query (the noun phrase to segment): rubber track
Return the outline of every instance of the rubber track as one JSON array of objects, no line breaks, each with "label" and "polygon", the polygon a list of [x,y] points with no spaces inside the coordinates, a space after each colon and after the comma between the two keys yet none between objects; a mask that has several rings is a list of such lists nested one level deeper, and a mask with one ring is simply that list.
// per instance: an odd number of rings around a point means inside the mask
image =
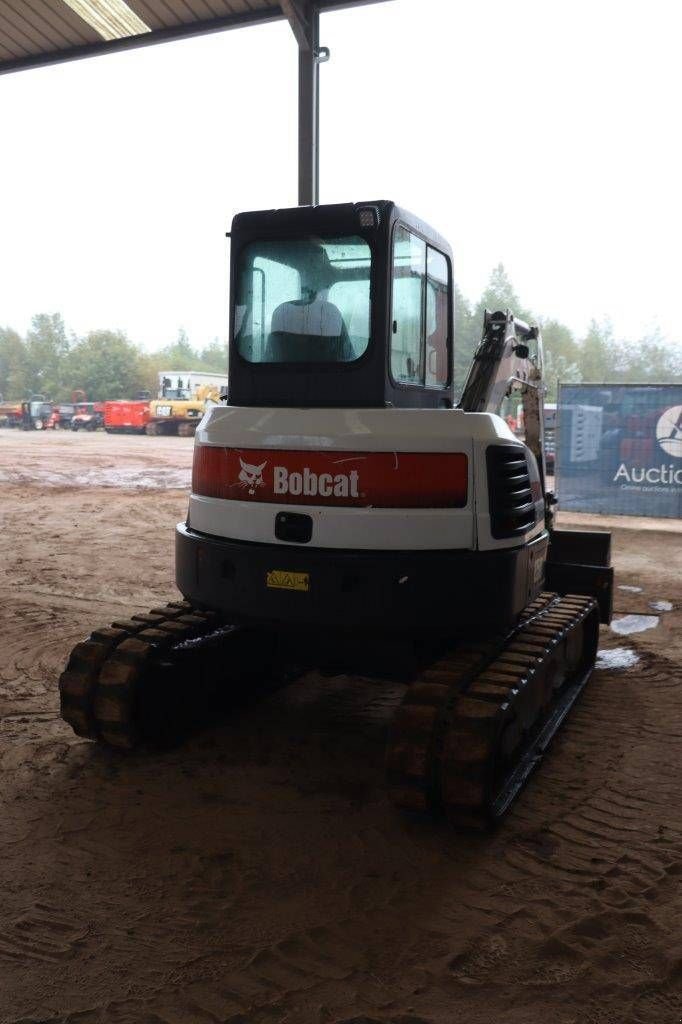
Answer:
[{"label": "rubber track", "polygon": [[[595,600],[582,596],[544,593],[526,608],[513,632],[458,647],[424,671],[409,688],[395,717],[387,757],[388,784],[394,804],[410,810],[444,813],[455,826],[485,827],[506,812],[590,673],[595,660],[598,617]],[[545,737],[540,752],[532,741],[541,734]]]},{"label": "rubber track", "polygon": [[124,749],[135,747],[138,737],[134,710],[135,684],[150,656],[160,658],[175,645],[215,630],[216,618],[215,613],[198,611],[184,600],[153,609],[148,613],[113,622],[110,626],[97,630],[72,650],[69,661],[59,680],[61,717],[81,736],[103,741],[109,745]]},{"label": "rubber track", "polygon": [[[444,812],[458,826],[486,826],[504,814],[535,766],[592,671],[596,654],[599,616],[595,600],[581,596],[543,593],[525,609],[516,628],[478,643],[461,644],[420,673],[395,716],[387,760],[389,786],[394,803],[409,810]],[[216,613],[196,610],[186,602],[176,602],[100,629],[74,648],[59,684],[62,717],[78,734],[120,749],[133,749],[140,739],[139,703],[141,682],[159,677],[157,670],[172,667],[174,651],[211,645],[238,642],[241,631],[224,623]]]}]

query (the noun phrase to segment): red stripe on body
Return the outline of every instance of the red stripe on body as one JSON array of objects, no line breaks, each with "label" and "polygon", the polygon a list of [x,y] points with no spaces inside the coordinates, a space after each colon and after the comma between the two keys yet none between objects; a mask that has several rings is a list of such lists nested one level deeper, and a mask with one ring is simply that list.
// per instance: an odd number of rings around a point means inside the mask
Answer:
[{"label": "red stripe on body", "polygon": [[202,445],[195,448],[192,482],[192,490],[195,494],[224,499],[284,504],[392,508],[454,508],[466,506],[467,500],[468,459],[464,453],[417,453],[277,450],[269,449],[239,449]]}]

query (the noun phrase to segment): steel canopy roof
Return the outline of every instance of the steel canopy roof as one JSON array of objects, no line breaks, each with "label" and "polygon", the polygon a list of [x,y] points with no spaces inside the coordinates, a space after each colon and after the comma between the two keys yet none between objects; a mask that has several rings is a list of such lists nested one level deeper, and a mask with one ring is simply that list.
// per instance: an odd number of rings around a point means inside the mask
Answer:
[{"label": "steel canopy roof", "polygon": [[[292,18],[292,8],[304,7],[302,0],[0,0],[0,74],[110,52],[218,31]],[[322,12],[353,7],[381,0],[316,0],[315,6]]]}]

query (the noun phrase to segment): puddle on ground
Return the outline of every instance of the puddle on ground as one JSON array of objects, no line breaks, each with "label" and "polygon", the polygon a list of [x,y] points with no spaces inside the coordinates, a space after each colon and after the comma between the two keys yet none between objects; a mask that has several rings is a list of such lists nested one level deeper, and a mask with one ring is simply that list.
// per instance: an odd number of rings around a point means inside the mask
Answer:
[{"label": "puddle on ground", "polygon": [[667,612],[672,611],[673,607],[672,602],[665,600],[656,600],[658,601],[649,602],[650,607],[655,611],[660,612]]},{"label": "puddle on ground", "polygon": [[629,635],[635,633],[642,632],[657,627],[659,623],[659,616],[651,615],[629,614],[612,621],[611,626],[612,631],[620,635]]},{"label": "puddle on ground", "polygon": [[629,585],[618,585],[618,589],[624,591],[635,593],[641,593],[643,588],[637,586]]},{"label": "puddle on ground", "polygon": [[634,666],[640,661],[639,657],[632,649],[624,647],[617,647],[617,648],[598,650],[595,668],[605,670],[626,669]]},{"label": "puddle on ground", "polygon": [[191,469],[168,467],[151,468],[147,467],[129,467],[125,468],[95,468],[80,472],[76,471],[56,471],[4,470],[0,471],[0,482],[15,484],[32,484],[39,483],[48,487],[109,487],[125,489],[189,489],[191,478]]}]

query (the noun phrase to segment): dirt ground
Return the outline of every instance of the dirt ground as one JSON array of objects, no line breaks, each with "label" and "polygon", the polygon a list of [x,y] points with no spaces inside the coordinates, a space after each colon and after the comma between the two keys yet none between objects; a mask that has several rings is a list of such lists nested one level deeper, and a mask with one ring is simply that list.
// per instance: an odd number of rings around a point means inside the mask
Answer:
[{"label": "dirt ground", "polygon": [[656,628],[623,637],[603,627],[602,648],[628,648],[640,657],[634,668],[597,671],[538,773],[505,823],[492,836],[453,834],[445,826],[401,816],[388,805],[382,774],[383,738],[402,687],[343,677],[325,681],[311,675],[210,727],[173,752],[118,756],[75,737],[58,716],[57,678],[72,645],[98,624],[173,598],[172,531],[185,510],[191,443],[186,439],[0,432],[0,1023],[213,1024],[493,1024],[573,1024],[678,1023],[682,1018],[682,820],[680,812],[682,741],[681,653],[682,547],[679,526],[647,531],[621,520],[613,531],[618,585],[642,590],[616,590],[617,613],[653,614],[650,601],[670,601]]}]

